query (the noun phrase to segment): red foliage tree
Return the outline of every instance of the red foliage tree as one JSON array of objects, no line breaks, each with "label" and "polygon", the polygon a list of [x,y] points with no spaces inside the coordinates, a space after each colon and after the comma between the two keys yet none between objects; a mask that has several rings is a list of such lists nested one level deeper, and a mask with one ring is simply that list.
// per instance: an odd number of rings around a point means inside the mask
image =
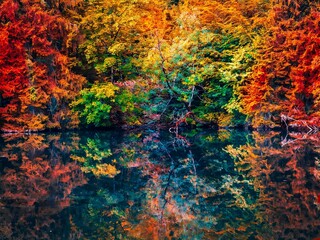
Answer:
[{"label": "red foliage tree", "polygon": [[81,88],[86,79],[71,72],[71,62],[67,55],[68,54],[66,45],[68,34],[73,29],[72,24],[62,17],[58,10],[53,9],[49,9],[45,2],[41,3],[37,1],[29,0],[22,1],[14,0],[4,0],[0,6],[0,101],[0,119],[3,130],[41,130],[46,127],[55,128],[73,127],[77,122],[76,117],[70,113],[68,104],[74,97]]},{"label": "red foliage tree", "polygon": [[278,5],[273,9],[268,32],[270,36],[266,36],[262,49],[260,58],[251,76],[251,80],[244,89],[244,96],[243,100],[245,113],[253,117],[253,122],[255,126],[264,125],[275,126],[280,124],[281,116],[291,120],[306,120],[315,125],[319,125],[320,109],[319,88],[320,80],[319,76],[320,70],[319,60],[320,46],[320,12],[318,11],[319,3],[313,5],[305,3],[301,1],[284,1],[282,5]]}]

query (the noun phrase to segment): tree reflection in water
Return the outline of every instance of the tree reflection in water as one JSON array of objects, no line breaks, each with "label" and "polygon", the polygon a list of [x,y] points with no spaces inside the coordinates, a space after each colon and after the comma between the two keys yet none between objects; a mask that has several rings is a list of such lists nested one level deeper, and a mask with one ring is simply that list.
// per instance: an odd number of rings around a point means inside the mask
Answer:
[{"label": "tree reflection in water", "polygon": [[44,238],[59,239],[297,239],[308,239],[319,236],[319,194],[320,162],[318,136],[301,136],[292,134],[284,139],[280,134],[272,132],[263,134],[235,131],[202,132],[190,131],[183,136],[151,130],[126,134],[120,132],[80,133],[19,136],[5,136],[2,141],[0,171],[1,169],[1,235],[6,239]]},{"label": "tree reflection in water", "polygon": [[258,213],[270,228],[270,232],[264,238],[269,239],[311,239],[320,236],[320,222],[319,217],[320,211],[320,204],[319,200],[320,192],[320,168],[319,161],[320,157],[319,146],[319,134],[308,135],[291,133],[289,136],[281,137],[278,133],[270,132],[267,134],[261,135],[254,133],[255,144],[249,145],[244,145],[237,148],[228,145],[227,149],[234,158],[236,163],[237,169],[247,177],[252,177],[254,181],[255,190],[260,192],[258,203],[263,209]]},{"label": "tree reflection in water", "polygon": [[80,168],[75,162],[65,161],[70,155],[70,153],[77,141],[76,136],[70,136],[65,139],[60,135],[29,135],[25,136],[13,135],[7,135],[3,137],[2,147],[0,155],[1,156],[0,196],[0,233],[1,239],[63,239],[66,235],[64,225],[68,220],[61,214],[62,210],[70,206],[70,200],[69,196],[73,189],[86,183],[86,179]]}]

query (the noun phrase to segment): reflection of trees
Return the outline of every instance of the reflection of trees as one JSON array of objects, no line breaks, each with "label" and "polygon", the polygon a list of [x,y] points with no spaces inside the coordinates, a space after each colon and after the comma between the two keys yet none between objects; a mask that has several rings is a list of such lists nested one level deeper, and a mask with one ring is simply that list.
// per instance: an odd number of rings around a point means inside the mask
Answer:
[{"label": "reflection of trees", "polygon": [[[320,221],[317,217],[320,211],[319,194],[320,162],[318,136],[289,135],[285,140],[273,132],[262,136],[253,132],[255,144],[246,133],[219,131],[215,133],[199,133],[195,131],[185,132],[184,138],[179,138],[174,134],[149,130],[144,132],[136,132],[120,137],[111,132],[105,133],[94,133],[47,135],[35,135],[15,137],[6,136],[0,143],[0,193],[0,234],[5,239],[149,239],[220,239],[307,239],[317,235]],[[98,167],[108,165],[115,167],[115,174],[101,168],[101,174],[95,174]],[[87,185],[81,169],[86,171],[89,178]],[[77,161],[69,161],[69,157]],[[187,138],[188,144],[183,144]]]},{"label": "reflection of trees", "polygon": [[227,148],[228,152],[235,157],[237,168],[247,176],[254,177],[255,181],[254,185],[256,190],[260,189],[259,204],[264,210],[259,213],[260,217],[268,222],[269,226],[272,230],[269,237],[275,239],[308,239],[319,236],[320,232],[319,207],[319,171],[320,173],[319,162],[320,157],[319,148],[319,136],[298,134],[290,134],[287,138],[283,139],[278,135],[274,133],[270,133],[262,136],[255,132],[254,137],[256,141],[256,145],[246,145],[236,148],[229,146]]},{"label": "reflection of trees", "polygon": [[[146,194],[146,198],[142,200],[142,210],[137,216],[137,220],[125,224],[130,235],[139,239],[187,239],[192,235],[193,239],[232,238],[238,238],[255,235],[254,230],[259,223],[254,217],[254,210],[255,194],[249,181],[240,178],[234,170],[234,165],[227,153],[221,150],[232,140],[224,131],[217,134],[200,134],[189,138],[192,144],[189,148],[173,146],[171,139],[154,136],[144,145],[153,150],[149,152],[149,157],[140,164],[141,173],[148,175],[149,179],[143,190]],[[159,139],[169,139],[163,142]],[[138,214],[131,212],[132,215]]]},{"label": "reflection of trees", "polygon": [[46,136],[42,135],[17,136],[11,135],[4,136],[4,146],[0,151],[1,160],[0,193],[0,204],[2,207],[0,211],[0,223],[1,221],[0,235],[5,238],[22,239],[36,239],[63,238],[63,236],[53,236],[56,232],[51,230],[58,228],[65,228],[66,219],[62,217],[54,217],[58,214],[66,207],[70,205],[69,195],[73,189],[86,183],[85,177],[75,162],[65,162],[74,146],[68,142],[76,143],[72,136],[50,135]]},{"label": "reflection of trees", "polygon": [[[72,198],[75,204],[70,210],[71,215],[70,218],[71,231],[70,236],[76,236],[75,239],[122,239],[125,235],[121,220],[126,218],[128,211],[133,202],[137,202],[141,197],[140,188],[144,183],[145,180],[138,171],[132,171],[127,168],[127,163],[130,162],[130,158],[134,153],[124,145],[118,143],[122,140],[121,133],[107,132],[91,133],[83,133],[78,145],[78,149],[73,150],[71,158],[79,163],[82,169],[89,177],[89,181],[87,185],[74,191]],[[135,141],[135,135],[127,135],[128,139]],[[109,166],[107,169],[101,166]]]},{"label": "reflection of trees", "polygon": [[[255,203],[257,195],[253,189],[251,180],[243,179],[234,169],[234,162],[227,152],[221,150],[236,139],[239,144],[246,141],[242,135],[235,135],[220,131],[219,134],[201,134],[194,136],[190,132],[190,147],[183,145],[177,145],[174,136],[168,135],[153,130],[148,133],[136,133],[126,136],[126,140],[119,145],[109,146],[112,156],[103,160],[106,164],[116,158],[120,173],[113,178],[101,178],[94,180],[75,196],[81,199],[81,195],[95,194],[88,201],[87,207],[82,207],[73,213],[74,223],[81,235],[95,239],[99,237],[110,239],[118,238],[125,236],[130,239],[183,239],[191,236],[195,239],[203,238],[208,239],[221,237],[226,239],[235,237],[240,238],[256,235],[255,231],[261,224],[260,220],[255,218]],[[77,221],[79,215],[86,219]],[[96,143],[101,142],[98,136]]]},{"label": "reflection of trees", "polygon": [[119,173],[116,167],[116,160],[112,159],[111,160],[112,154],[110,146],[112,140],[106,141],[111,134],[105,133],[103,134],[96,134],[93,136],[89,136],[84,139],[86,140],[79,143],[79,147],[73,153],[71,156],[72,159],[81,163],[82,167],[81,168],[83,172],[88,173],[92,173],[97,177],[104,176],[113,177]]}]

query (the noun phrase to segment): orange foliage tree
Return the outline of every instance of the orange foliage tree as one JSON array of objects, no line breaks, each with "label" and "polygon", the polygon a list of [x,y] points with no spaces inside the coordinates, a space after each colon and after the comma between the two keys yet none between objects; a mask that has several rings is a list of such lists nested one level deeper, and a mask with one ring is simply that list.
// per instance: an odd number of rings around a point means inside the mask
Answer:
[{"label": "orange foliage tree", "polygon": [[309,121],[311,125],[320,125],[319,101],[320,67],[319,63],[320,43],[320,22],[319,1],[309,2],[311,1],[285,1],[276,4],[270,14],[270,18],[266,20],[266,28],[265,39],[261,41],[260,52],[260,56],[247,84],[243,89],[243,94],[242,98],[243,102],[244,113],[252,117],[253,126],[266,125],[273,127],[279,125],[281,120],[287,121],[304,120]]},{"label": "orange foliage tree", "polygon": [[54,8],[50,9],[46,2],[42,2],[30,0],[23,1],[11,0],[4,0],[0,6],[0,37],[1,41],[0,50],[0,117],[2,130],[42,130],[45,128],[59,128],[74,127],[77,123],[77,118],[76,114],[71,114],[68,104],[75,96],[82,87],[86,80],[82,77],[71,72],[72,65],[69,57],[66,44],[68,35],[74,28],[71,23],[61,16],[60,12]]}]

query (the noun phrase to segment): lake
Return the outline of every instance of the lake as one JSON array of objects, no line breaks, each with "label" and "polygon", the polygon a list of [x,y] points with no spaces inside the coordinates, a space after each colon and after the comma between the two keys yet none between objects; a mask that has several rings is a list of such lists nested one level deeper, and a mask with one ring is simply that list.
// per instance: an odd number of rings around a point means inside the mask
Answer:
[{"label": "lake", "polygon": [[317,134],[312,135],[293,133],[287,135],[272,131],[263,133],[245,131],[211,130],[200,131],[186,130],[179,134],[163,130],[145,130],[131,132],[117,131],[95,132],[72,132],[45,134],[4,134],[0,138],[0,239],[212,239],[314,239],[320,236],[320,142]]}]

